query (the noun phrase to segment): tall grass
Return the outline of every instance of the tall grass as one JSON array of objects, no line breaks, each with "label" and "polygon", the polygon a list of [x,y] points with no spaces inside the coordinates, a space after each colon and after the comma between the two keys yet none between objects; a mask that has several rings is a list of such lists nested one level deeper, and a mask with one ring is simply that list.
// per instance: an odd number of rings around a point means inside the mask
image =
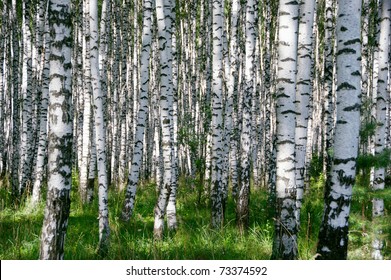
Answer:
[{"label": "tall grass", "polygon": [[[153,210],[157,197],[155,184],[144,182],[138,190],[134,214],[130,222],[125,223],[119,220],[124,195],[111,188],[109,194],[111,238],[109,251],[105,259],[269,259],[271,254],[274,227],[268,204],[267,192],[263,190],[254,190],[251,194],[250,207],[250,228],[246,234],[241,235],[236,228],[235,219],[235,204],[231,197],[228,202],[224,227],[218,231],[210,228],[210,212],[207,200],[200,200],[197,188],[193,190],[185,180],[181,180],[179,188],[177,207],[179,227],[175,232],[165,231],[163,241],[153,241]],[[44,202],[33,210],[24,205],[16,208],[12,206],[8,188],[0,185],[0,259],[37,259],[39,254],[39,240],[43,218]],[[82,205],[77,190],[76,176],[71,194],[72,202],[65,247],[65,259],[102,259],[97,253],[98,237],[98,207],[96,198],[91,205]],[[323,205],[323,193],[324,177],[312,180],[310,189],[306,196],[302,211],[302,224],[298,239],[300,259],[312,259],[316,252],[317,235],[322,217]],[[354,201],[352,208],[349,257],[355,259],[370,259],[370,235],[363,232],[364,221],[369,223],[368,218],[361,216],[362,206],[359,201]],[[389,250],[385,256],[391,256]],[[367,231],[371,228],[368,224]]]}]

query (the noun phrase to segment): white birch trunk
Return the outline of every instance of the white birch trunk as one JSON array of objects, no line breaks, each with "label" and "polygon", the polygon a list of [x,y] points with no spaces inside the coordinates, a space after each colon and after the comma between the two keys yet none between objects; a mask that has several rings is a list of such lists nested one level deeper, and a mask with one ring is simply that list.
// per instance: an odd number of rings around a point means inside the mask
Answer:
[{"label": "white birch trunk", "polygon": [[83,80],[84,88],[83,86],[84,104],[83,114],[82,157],[81,164],[79,174],[79,186],[81,199],[83,203],[87,203],[88,185],[88,170],[90,161],[91,153],[91,121],[92,117],[91,104],[91,73],[90,50],[90,37],[89,8],[89,4],[90,0],[84,0],[83,11],[83,20],[84,24],[83,35]]},{"label": "white birch trunk", "polygon": [[213,67],[212,74],[212,84],[211,88],[212,100],[212,122],[211,126],[212,134],[211,140],[212,144],[211,159],[211,208],[212,214],[211,223],[213,228],[221,228],[224,218],[224,202],[222,181],[223,139],[223,83],[222,79],[223,71],[222,59],[223,45],[223,40],[222,40],[224,24],[224,10],[223,1],[213,1],[212,6],[212,63]]},{"label": "white birch trunk", "polygon": [[144,140],[146,121],[149,111],[148,103],[149,97],[149,62],[151,50],[152,28],[152,14],[153,0],[144,0],[143,11],[143,16],[142,47],[140,60],[141,62],[140,72],[141,70],[140,82],[139,111],[138,111],[136,131],[134,141],[134,146],[132,160],[132,164],[127,183],[124,206],[122,212],[122,219],[128,221],[132,215],[134,207],[136,193],[143,156],[144,148],[143,144]]},{"label": "white birch trunk", "polygon": [[334,15],[334,6],[335,0],[326,0],[325,5],[326,12],[325,33],[325,54],[324,71],[325,87],[324,110],[324,149],[323,153],[324,161],[324,169],[323,171],[325,174],[329,172],[331,164],[331,149],[333,145],[334,117],[334,93],[333,89],[334,81],[334,48],[333,44],[334,40],[334,25],[333,21]]},{"label": "white birch trunk", "polygon": [[71,34],[71,21],[70,0],[51,0],[49,7],[49,28],[51,36],[50,54],[49,113],[48,150],[48,186],[47,199],[42,230],[40,252],[40,259],[63,259],[64,251],[64,242],[67,229],[70,206],[71,172],[72,134],[72,120],[70,112],[71,106],[71,45],[72,41]]},{"label": "white birch trunk", "polygon": [[358,150],[360,122],[361,90],[360,86],[361,74],[361,67],[360,60],[361,56],[360,31],[361,9],[361,1],[349,0],[339,0],[337,20],[337,58],[337,116],[334,141],[334,154],[331,169],[331,173],[326,183],[324,216],[319,234],[318,253],[318,259],[347,259],[348,237],[348,224],[352,191],[356,173],[356,161]]},{"label": "white birch trunk", "polygon": [[[98,217],[99,221],[99,250],[101,254],[106,254],[108,248],[110,230],[109,225],[108,194],[108,183],[106,166],[107,166],[105,130],[104,108],[103,97],[106,93],[101,91],[101,82],[99,70],[98,30],[98,5],[97,0],[90,0],[90,19],[91,39],[90,44],[91,78],[92,90],[93,94],[95,134],[96,143],[99,195],[99,213]],[[107,5],[107,0],[102,4]]]},{"label": "white birch trunk", "polygon": [[300,224],[300,212],[302,204],[302,200],[304,195],[305,167],[306,163],[305,162],[307,146],[308,119],[309,119],[310,100],[312,93],[312,56],[313,28],[315,5],[315,0],[308,0],[306,1],[302,1],[300,13],[301,15],[299,25],[298,50],[297,61],[297,73],[296,104],[296,120],[295,137],[296,169],[296,221],[298,228]]},{"label": "white birch trunk", "polygon": [[44,59],[42,75],[42,89],[41,102],[40,121],[38,150],[36,167],[35,172],[35,180],[33,186],[31,201],[31,207],[34,208],[38,203],[41,197],[41,187],[44,175],[45,169],[45,160],[47,153],[47,121],[49,90],[49,57],[50,53],[49,46],[49,31],[48,26],[49,25],[45,24],[44,45]]},{"label": "white birch trunk", "polygon": [[237,204],[237,221],[239,229],[243,231],[247,229],[249,225],[249,210],[250,188],[250,180],[251,174],[250,169],[251,161],[251,150],[252,114],[252,101],[253,93],[255,90],[255,81],[254,77],[255,69],[256,24],[257,3],[253,0],[248,0],[246,6],[245,33],[245,49],[244,92],[242,98],[243,105],[242,114],[241,145],[241,180]]},{"label": "white birch trunk", "polygon": [[296,110],[295,106],[296,86],[297,46],[299,5],[298,1],[282,0],[279,6],[279,39],[278,52],[279,58],[278,62],[276,120],[277,124],[276,138],[276,161],[277,165],[276,172],[276,192],[277,196],[275,230],[272,259],[293,259],[297,258],[297,227],[294,215],[295,211],[295,200],[296,196],[295,191],[296,184],[295,173],[295,132]]},{"label": "white birch trunk", "polygon": [[[387,112],[387,108],[389,108],[390,97],[389,88],[389,53],[390,47],[389,47],[391,31],[390,25],[391,21],[391,2],[383,0],[381,10],[381,15],[379,47],[379,61],[376,104],[376,118],[377,124],[375,138],[375,155],[379,155],[385,150],[386,146]],[[382,250],[384,247],[384,241],[381,237],[382,231],[375,228],[375,236],[372,245],[372,257],[378,260],[383,258]],[[384,190],[385,186],[386,167],[379,167],[374,170],[373,190]],[[376,222],[376,218],[384,216],[384,200],[380,198],[374,198],[372,202],[373,214],[374,221]]]},{"label": "white birch trunk", "polygon": [[22,120],[20,146],[19,178],[19,194],[22,195],[26,187],[30,187],[31,183],[31,172],[32,160],[31,162],[32,154],[32,110],[32,62],[32,39],[30,27],[30,18],[31,0],[23,0],[23,22],[22,27],[23,49],[22,76],[21,86],[22,106],[21,108],[22,112]]},{"label": "white birch trunk", "polygon": [[170,192],[175,191],[176,183],[173,184],[173,136],[173,118],[172,114],[173,106],[173,92],[172,69],[172,36],[171,32],[173,24],[173,10],[174,6],[171,0],[164,1],[156,0],[156,10],[158,31],[160,58],[160,115],[162,134],[162,147],[163,167],[164,165],[162,184],[160,185],[158,199],[154,211],[155,218],[154,225],[154,236],[157,240],[162,238],[164,226],[164,218]]}]

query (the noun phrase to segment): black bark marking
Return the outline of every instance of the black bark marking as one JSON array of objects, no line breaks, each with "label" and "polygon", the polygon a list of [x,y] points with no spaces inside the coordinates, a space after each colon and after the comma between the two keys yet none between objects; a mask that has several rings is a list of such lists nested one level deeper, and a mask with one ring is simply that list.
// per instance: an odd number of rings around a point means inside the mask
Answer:
[{"label": "black bark marking", "polygon": [[358,37],[357,39],[349,40],[345,42],[344,43],[345,46],[350,45],[356,44],[356,43],[360,44],[361,42],[361,41]]},{"label": "black bark marking", "polygon": [[350,161],[354,161],[357,159],[355,158],[351,157],[353,158],[341,159],[336,158],[333,160],[334,164],[338,165],[336,164],[346,164],[350,162]]},{"label": "black bark marking", "polygon": [[352,106],[345,107],[343,110],[344,111],[350,112],[351,111],[359,111],[361,107],[359,103],[357,103]]},{"label": "black bark marking", "polygon": [[359,72],[358,70],[356,71],[351,73],[352,76],[361,76],[360,70]]},{"label": "black bark marking", "polygon": [[283,59],[280,61],[284,62],[291,61],[295,61],[295,59],[291,58],[288,57],[288,58]]},{"label": "black bark marking", "polygon": [[354,90],[357,88],[347,82],[344,82],[338,86],[337,91],[342,90]]},{"label": "black bark marking", "polygon": [[278,84],[280,82],[291,84],[295,84],[293,83],[295,82],[290,79],[284,78],[281,78],[277,79]]},{"label": "black bark marking", "polygon": [[344,48],[342,49],[337,52],[337,56],[344,54],[356,54],[356,50],[349,48]]}]

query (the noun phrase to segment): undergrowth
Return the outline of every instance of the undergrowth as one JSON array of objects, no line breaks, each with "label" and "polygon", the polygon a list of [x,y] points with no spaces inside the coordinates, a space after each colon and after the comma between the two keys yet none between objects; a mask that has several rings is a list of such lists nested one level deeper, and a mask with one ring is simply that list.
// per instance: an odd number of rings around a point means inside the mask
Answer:
[{"label": "undergrowth", "polygon": [[[210,229],[210,211],[207,199],[200,199],[198,190],[190,186],[183,178],[179,185],[177,204],[178,228],[175,232],[165,231],[163,241],[153,241],[153,210],[157,197],[155,184],[144,182],[138,190],[134,214],[130,222],[124,223],[119,218],[122,208],[124,195],[111,187],[109,192],[110,226],[111,230],[109,251],[105,259],[183,259],[192,260],[215,259],[269,259],[271,255],[274,228],[268,205],[268,193],[263,189],[252,190],[250,202],[250,228],[246,234],[240,234],[235,225],[235,201],[230,197],[227,206],[225,224],[221,230]],[[43,218],[44,202],[33,210],[24,205],[12,207],[9,189],[0,184],[0,259],[38,259],[40,234]],[[71,195],[71,208],[65,246],[65,259],[101,259],[97,253],[98,235],[98,207],[96,198],[90,205],[82,205],[77,190],[77,180],[75,175]],[[298,238],[299,252],[299,259],[312,259],[316,253],[317,236],[322,218],[324,178],[321,174],[309,182],[311,186],[307,191],[302,209],[301,228]],[[359,194],[358,187],[353,201],[350,222],[350,242],[348,255],[350,259],[370,259],[371,223],[368,213],[368,199]],[[390,228],[389,223],[383,230],[389,245]],[[387,246],[384,256],[389,259],[391,254]],[[363,206],[368,214],[363,214]],[[391,210],[388,204],[387,211]]]}]

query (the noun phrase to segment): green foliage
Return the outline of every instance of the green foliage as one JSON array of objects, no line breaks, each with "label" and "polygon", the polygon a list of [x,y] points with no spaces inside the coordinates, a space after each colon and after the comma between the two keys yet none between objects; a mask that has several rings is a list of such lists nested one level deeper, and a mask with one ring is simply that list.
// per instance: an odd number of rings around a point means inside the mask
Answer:
[{"label": "green foliage", "polygon": [[389,166],[391,162],[391,149],[385,149],[380,153],[375,155],[367,154],[362,154],[358,156],[357,161],[357,169],[360,170],[371,168],[371,167],[380,168]]},{"label": "green foliage", "polygon": [[[197,189],[192,190],[185,185],[186,180],[181,179],[178,196],[177,209],[179,224],[179,229],[175,232],[165,231],[163,240],[156,242],[153,238],[153,210],[157,196],[155,183],[144,183],[138,190],[134,215],[129,223],[123,223],[118,218],[122,209],[124,195],[111,188],[109,195],[110,219],[111,234],[109,252],[106,259],[268,259],[271,253],[273,226],[272,221],[265,214],[267,193],[260,191],[254,191],[251,203],[250,228],[248,234],[240,235],[237,230],[235,222],[234,202],[231,198],[226,209],[231,209],[227,215],[226,223],[221,231],[216,231],[210,228],[210,211],[207,203],[199,203]],[[44,203],[40,204],[36,211],[26,211],[26,207],[21,207],[17,210],[7,206],[9,194],[4,188],[0,188],[0,195],[4,205],[0,215],[0,259],[37,259],[39,254],[39,240],[43,219]],[[65,259],[101,259],[97,253],[98,237],[98,207],[96,199],[91,205],[82,205],[77,189],[77,175],[75,171],[73,178],[73,188],[71,194],[72,203],[65,247]]]},{"label": "green foliage", "polygon": [[[304,202],[301,211],[301,225],[299,235],[298,237],[299,241],[298,243],[299,247],[299,255],[300,259],[312,259],[316,252],[316,247],[318,239],[317,235],[319,231],[322,219],[323,207],[323,198],[324,188],[326,180],[324,174],[315,172],[317,173],[313,173],[317,175],[310,178],[310,186],[306,192]],[[314,157],[312,161],[310,166],[318,166],[320,158]]]},{"label": "green foliage", "polygon": [[312,158],[308,168],[308,176],[314,180],[315,178],[319,178],[322,174],[323,168],[323,156],[320,154],[315,152]]}]

